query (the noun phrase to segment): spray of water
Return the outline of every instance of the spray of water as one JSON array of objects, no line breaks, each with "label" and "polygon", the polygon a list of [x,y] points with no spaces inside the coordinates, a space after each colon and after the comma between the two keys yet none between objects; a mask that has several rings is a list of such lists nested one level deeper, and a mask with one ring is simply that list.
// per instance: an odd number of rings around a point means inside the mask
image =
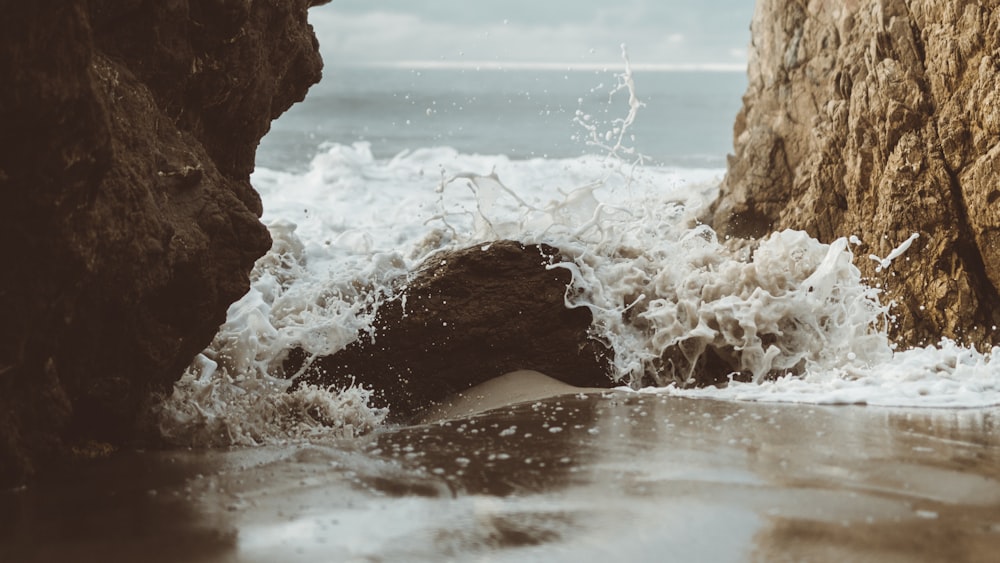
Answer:
[{"label": "spray of water", "polygon": [[[756,243],[739,245],[723,240],[697,219],[718,191],[712,175],[699,174],[647,166],[632,145],[630,131],[641,107],[627,55],[623,47],[624,70],[612,95],[627,91],[625,116],[605,126],[580,113],[575,120],[588,134],[586,144],[604,154],[565,160],[512,161],[504,156],[463,155],[452,149],[419,149],[388,160],[373,159],[369,145],[328,145],[304,175],[260,170],[253,177],[269,209],[274,247],[254,266],[251,291],[232,307],[214,342],[192,364],[157,413],[161,434],[173,443],[198,446],[243,445],[353,436],[378,427],[387,413],[370,407],[365,390],[306,387],[288,393],[293,374],[283,373],[282,362],[289,348],[300,347],[309,355],[330,354],[369,334],[378,305],[394,297],[400,281],[431,253],[501,239],[550,244],[561,249],[566,260],[551,267],[569,270],[573,278],[565,297],[567,307],[586,307],[594,314],[593,335],[614,350],[613,378],[632,387],[742,399],[864,402],[883,389],[882,404],[964,404],[1000,404],[1000,378],[990,356],[946,342],[939,346],[896,354],[885,332],[890,316],[878,290],[864,284],[846,238],[824,244],[799,231],[780,231]],[[883,269],[908,250],[916,234],[884,258],[873,257]],[[693,390],[706,373],[729,383],[723,389]]]},{"label": "spray of water", "polygon": [[584,131],[583,141],[586,146],[607,156],[607,161],[632,169],[643,165],[649,159],[637,151],[634,145],[635,138],[631,131],[640,110],[645,105],[638,97],[631,63],[626,46],[623,42],[621,46],[621,56],[624,66],[624,71],[616,75],[617,83],[608,93],[608,106],[612,105],[617,95],[623,92],[627,94],[628,111],[624,117],[612,119],[608,124],[598,120],[592,115],[579,108],[572,121]]},{"label": "spray of water", "polygon": [[396,256],[372,256],[367,266],[354,262],[355,274],[317,276],[310,272],[303,242],[295,235],[295,224],[278,220],[269,226],[274,241],[271,250],[254,265],[250,292],[229,308],[226,323],[220,328],[212,344],[197,357],[156,412],[160,435],[172,444],[206,447],[234,445],[258,445],[277,441],[351,437],[371,430],[381,423],[387,412],[369,407],[369,392],[359,387],[342,390],[303,386],[290,391],[294,374],[283,374],[281,364],[289,349],[299,346],[311,355],[328,354],[342,348],[369,329],[379,302],[388,297],[392,284],[372,285],[399,276],[406,268]]}]

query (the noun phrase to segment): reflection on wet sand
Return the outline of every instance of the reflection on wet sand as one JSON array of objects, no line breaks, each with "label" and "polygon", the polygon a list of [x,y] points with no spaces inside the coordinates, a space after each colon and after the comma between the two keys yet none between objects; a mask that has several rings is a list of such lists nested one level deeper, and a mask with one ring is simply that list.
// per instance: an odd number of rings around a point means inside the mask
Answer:
[{"label": "reflection on wet sand", "polygon": [[0,561],[133,560],[141,553],[146,560],[317,561],[437,560],[486,557],[495,561],[702,560],[725,561],[761,560],[989,561],[1000,549],[1000,441],[996,427],[999,410],[929,411],[721,402],[621,392],[565,395],[438,423],[389,429],[356,441],[221,452],[165,452],[122,455],[53,476],[29,490],[1,495]]},{"label": "reflection on wet sand", "polygon": [[184,492],[193,476],[217,471],[221,466],[209,457],[195,459],[137,453],[122,453],[111,459],[79,464],[59,473],[47,475],[34,486],[14,491],[0,491],[0,561],[11,562],[187,561],[215,561],[232,552],[237,543],[237,531],[223,521],[213,519],[201,510],[192,497]]}]

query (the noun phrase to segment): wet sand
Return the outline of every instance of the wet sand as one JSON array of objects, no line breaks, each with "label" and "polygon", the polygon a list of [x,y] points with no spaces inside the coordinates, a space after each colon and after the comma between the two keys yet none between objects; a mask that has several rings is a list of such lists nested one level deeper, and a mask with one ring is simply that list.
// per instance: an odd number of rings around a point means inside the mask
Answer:
[{"label": "wet sand", "polygon": [[[574,561],[995,561],[1000,549],[1000,409],[922,410],[719,402],[619,392],[563,395],[447,421],[393,428],[353,441],[222,451],[123,452],[50,475],[25,490],[0,493],[0,561]],[[456,408],[478,408],[461,401]]]},{"label": "wet sand", "polygon": [[431,423],[466,417],[507,406],[525,402],[542,400],[563,395],[596,393],[601,395],[609,389],[583,388],[573,386],[533,370],[518,370],[492,379],[456,394],[438,405],[429,409],[419,417],[421,423]]}]

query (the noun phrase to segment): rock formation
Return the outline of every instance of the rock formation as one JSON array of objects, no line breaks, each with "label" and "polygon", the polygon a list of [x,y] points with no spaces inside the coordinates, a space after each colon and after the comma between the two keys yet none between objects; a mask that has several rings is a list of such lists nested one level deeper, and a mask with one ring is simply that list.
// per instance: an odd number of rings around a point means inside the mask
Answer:
[{"label": "rock formation", "polygon": [[[748,89],[735,126],[735,151],[712,222],[722,234],[755,238],[778,228],[804,229],[825,242],[840,236],[857,235],[867,244],[859,249],[858,266],[897,303],[895,334],[902,344],[934,343],[943,335],[979,345],[998,340],[992,327],[1000,323],[1000,167],[1000,6],[996,0],[853,0],[842,2],[815,0],[758,0],[752,26]],[[921,236],[888,271],[876,271],[877,263],[864,256],[884,256],[915,232]]]},{"label": "rock formation", "polygon": [[574,386],[611,387],[607,358],[611,351],[588,336],[593,317],[587,308],[566,308],[565,297],[571,275],[567,269],[545,267],[557,260],[558,250],[545,245],[525,245],[507,240],[431,256],[406,284],[399,297],[380,306],[372,335],[363,334],[355,343],[332,355],[311,359],[302,370],[304,358],[300,350],[285,365],[289,375],[301,369],[300,382],[345,387],[355,382],[374,390],[374,403],[390,407],[390,415],[402,420],[453,394],[508,372],[521,369],[537,370]]},{"label": "rock formation", "polygon": [[144,403],[154,394],[167,391],[194,355],[209,343],[229,304],[247,290],[249,268],[269,246],[269,236],[258,220],[262,204],[248,182],[257,145],[272,120],[301,98],[322,72],[317,43],[306,17],[311,0],[61,0],[4,3],[0,34],[0,232],[5,252],[0,284],[0,486],[20,481],[41,463],[84,441],[121,442],[133,431]]}]

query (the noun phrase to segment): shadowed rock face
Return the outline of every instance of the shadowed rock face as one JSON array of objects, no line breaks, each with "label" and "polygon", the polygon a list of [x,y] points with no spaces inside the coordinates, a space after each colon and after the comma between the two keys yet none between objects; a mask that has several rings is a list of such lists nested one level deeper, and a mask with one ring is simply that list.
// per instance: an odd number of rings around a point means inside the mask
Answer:
[{"label": "shadowed rock face", "polygon": [[[557,261],[559,250],[545,245],[524,245],[508,240],[431,256],[403,287],[399,298],[380,306],[372,335],[361,334],[359,340],[336,354],[313,359],[300,377],[301,382],[345,387],[355,382],[375,391],[374,403],[389,407],[391,416],[402,420],[449,396],[508,372],[524,369],[536,370],[569,384],[584,387],[611,387],[607,358],[611,351],[589,337],[592,315],[587,308],[566,308],[565,297],[572,276],[567,269],[546,267]],[[285,366],[289,375],[301,369],[305,359],[301,351],[294,352]]]},{"label": "shadowed rock face", "polygon": [[996,340],[992,326],[1000,323],[1000,206],[1000,57],[1000,4],[995,0],[858,0],[843,2],[801,2],[789,0],[758,0],[752,31],[748,89],[735,128],[735,153],[714,212],[714,226],[724,234],[756,238],[774,229],[800,228],[827,242],[839,236],[858,235],[866,243],[856,254],[884,256],[913,233],[921,234],[904,257],[894,262],[890,272],[875,272],[876,262],[861,258],[857,264],[897,302],[897,339],[908,345],[934,342],[943,335],[982,345]]},{"label": "shadowed rock face", "polygon": [[306,19],[309,0],[61,0],[57,2],[22,2],[6,6],[0,26],[0,233],[5,245],[4,265],[0,273],[0,484],[15,483],[27,476],[39,462],[65,452],[67,445],[86,440],[122,442],[134,431],[139,413],[152,395],[167,391],[194,355],[209,343],[230,304],[248,289],[248,271],[271,242],[259,219],[261,201],[248,183],[257,144],[274,119],[305,94],[322,73],[317,43]]}]

